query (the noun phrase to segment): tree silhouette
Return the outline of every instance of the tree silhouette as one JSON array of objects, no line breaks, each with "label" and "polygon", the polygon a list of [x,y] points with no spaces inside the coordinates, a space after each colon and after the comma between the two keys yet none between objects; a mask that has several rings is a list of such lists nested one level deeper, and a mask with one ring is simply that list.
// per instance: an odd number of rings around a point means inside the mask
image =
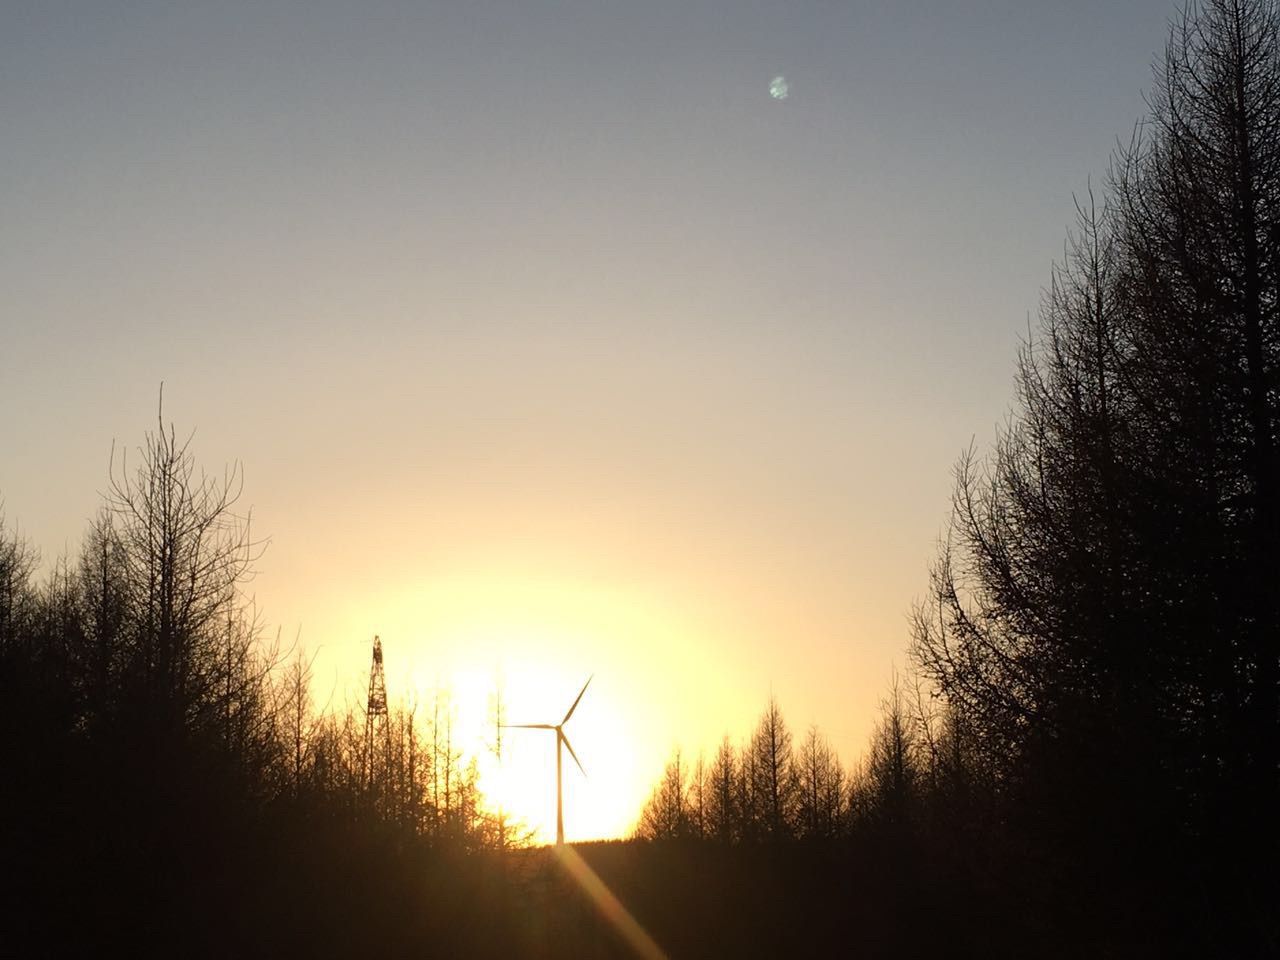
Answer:
[{"label": "tree silhouette", "polygon": [[802,744],[796,760],[796,777],[798,800],[796,822],[799,834],[805,838],[830,841],[841,832],[846,802],[846,778],[838,757],[816,726],[811,726]]},{"label": "tree silhouette", "polygon": [[4,525],[4,515],[0,511],[0,655],[14,650],[26,636],[34,612],[35,600],[31,579],[39,559],[35,550],[24,540],[8,532]]},{"label": "tree silhouette", "polygon": [[[1081,910],[1097,918],[1121,901],[1154,914],[1167,910],[1174,876],[1183,887],[1175,896],[1208,898],[1234,930],[1269,928],[1258,891],[1273,891],[1277,802],[1277,631],[1277,374],[1280,352],[1275,320],[1280,285],[1280,15],[1265,0],[1214,0],[1188,10],[1174,26],[1151,99],[1151,116],[1117,158],[1104,204],[1087,203],[1042,305],[1040,330],[1019,357],[1018,406],[986,462],[969,453],[958,465],[953,517],[913,630],[915,658],[983,748],[1010,803],[1009,816],[1050,859],[1056,898],[1076,897],[1096,874],[1110,879]],[[1241,875],[1248,881],[1207,885],[1200,870]]]},{"label": "tree silhouette", "polygon": [[758,833],[769,839],[783,839],[793,834],[798,797],[798,786],[793,763],[792,736],[776,700],[771,696],[769,702],[758,723],[750,744],[749,763],[743,764],[750,770],[752,803],[748,809]]},{"label": "tree silhouette", "polygon": [[687,838],[692,833],[688,805],[688,769],[678,748],[666,766],[661,780],[647,801],[640,815],[636,833],[639,838],[649,840],[667,840]]},{"label": "tree silhouette", "polygon": [[157,431],[146,435],[135,470],[130,471],[126,453],[116,466],[114,455],[107,501],[130,613],[129,644],[121,667],[128,722],[168,740],[172,748],[175,735],[215,733],[228,749],[247,749],[247,738],[256,736],[252,712],[270,663],[259,663],[252,612],[239,593],[264,545],[251,537],[249,519],[234,512],[243,485],[239,465],[231,466],[219,480],[197,471],[189,440],[180,442],[172,425],[165,426],[162,416]]},{"label": "tree silhouette", "polygon": [[726,734],[718,748],[707,777],[706,788],[706,835],[722,843],[727,843],[738,839],[741,832],[740,811],[738,805],[738,765],[731,741]]},{"label": "tree silhouette", "polygon": [[123,549],[115,531],[110,511],[102,509],[86,533],[81,552],[78,589],[82,616],[82,645],[75,651],[85,723],[95,727],[109,723],[118,705],[116,686],[128,640],[127,631],[130,620],[129,598]]},{"label": "tree silhouette", "polygon": [[[1176,655],[1186,666],[1186,684],[1170,705],[1192,762],[1179,769],[1183,792],[1200,805],[1210,824],[1244,824],[1249,846],[1270,860],[1277,851],[1273,811],[1280,800],[1280,669],[1280,557],[1275,550],[1280,523],[1280,465],[1277,461],[1277,380],[1280,370],[1277,306],[1280,278],[1280,10],[1264,0],[1220,0],[1181,20],[1169,45],[1153,99],[1152,131],[1127,154],[1117,190],[1123,209],[1123,246],[1133,264],[1133,338],[1145,361],[1135,376],[1148,459],[1162,460],[1167,498],[1182,507],[1186,517],[1170,525],[1166,548],[1181,561],[1171,585],[1183,598],[1169,625]],[[1258,883],[1274,873],[1258,861]]]}]

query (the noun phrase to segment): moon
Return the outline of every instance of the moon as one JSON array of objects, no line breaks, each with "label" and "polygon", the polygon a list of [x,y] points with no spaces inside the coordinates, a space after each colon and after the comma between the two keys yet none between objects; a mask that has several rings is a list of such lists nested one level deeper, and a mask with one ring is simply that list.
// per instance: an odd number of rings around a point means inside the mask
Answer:
[{"label": "moon", "polygon": [[779,75],[773,78],[769,85],[769,93],[772,98],[779,101],[787,99],[789,92],[789,86],[785,76]]}]

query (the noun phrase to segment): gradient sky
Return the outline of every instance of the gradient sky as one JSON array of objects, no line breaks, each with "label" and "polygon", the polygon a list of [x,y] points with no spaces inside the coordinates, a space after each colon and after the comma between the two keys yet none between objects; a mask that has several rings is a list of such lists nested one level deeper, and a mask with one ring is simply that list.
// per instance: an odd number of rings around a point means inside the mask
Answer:
[{"label": "gradient sky", "polygon": [[[772,690],[797,733],[816,722],[850,761],[859,757],[894,664],[904,664],[908,621],[947,513],[951,465],[972,437],[985,444],[1010,406],[1014,352],[1062,245],[1074,201],[1138,118],[1173,4],[1166,0],[1058,2],[696,2],[220,3],[0,3],[0,495],[8,521],[51,558],[76,545],[105,485],[112,439],[135,446],[154,421],[157,392],[207,468],[241,459],[257,529],[272,539],[251,588],[268,623],[313,651],[319,700],[358,702],[374,632],[384,637],[390,692],[426,699],[436,684],[452,687],[460,730],[476,745],[495,671],[501,673],[515,722],[557,720],[589,673],[597,675],[570,732],[591,778],[566,784],[570,838],[627,830],[674,744],[692,751],[747,734]],[[535,824],[549,824],[550,791],[529,772],[510,801]],[[513,763],[550,771],[550,737],[513,746]],[[785,102],[768,96],[777,74],[791,86]]]}]

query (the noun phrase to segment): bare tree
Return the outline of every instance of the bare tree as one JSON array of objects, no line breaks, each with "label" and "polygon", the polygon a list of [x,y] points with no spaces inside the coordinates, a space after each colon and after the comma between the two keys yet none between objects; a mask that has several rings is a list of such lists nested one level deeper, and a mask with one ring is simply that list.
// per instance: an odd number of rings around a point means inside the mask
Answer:
[{"label": "bare tree", "polygon": [[249,515],[235,512],[242,488],[242,474],[237,463],[215,479],[198,470],[188,440],[178,441],[172,424],[166,427],[161,410],[158,431],[147,434],[134,471],[124,453],[117,464],[114,446],[107,503],[111,513],[132,614],[126,679],[150,720],[172,731],[222,725],[227,736],[241,702],[265,677],[271,665],[256,656],[257,625],[238,588],[249,579],[265,544],[251,536]]},{"label": "bare tree", "polygon": [[754,811],[759,819],[759,828],[765,838],[780,839],[793,835],[798,796],[798,786],[792,760],[792,737],[776,700],[771,696],[769,702],[759,721],[750,746],[750,772]]},{"label": "bare tree", "polygon": [[718,748],[707,778],[706,789],[706,833],[711,838],[724,843],[738,839],[741,831],[737,784],[738,778],[738,765],[734,749],[727,734]]},{"label": "bare tree", "polygon": [[703,754],[700,751],[696,762],[690,774],[687,796],[688,833],[692,836],[702,840],[707,834],[707,801],[708,783]]},{"label": "bare tree", "polygon": [[85,719],[90,725],[108,721],[115,709],[116,687],[126,649],[130,613],[127,581],[122,547],[113,525],[112,514],[104,508],[94,520],[85,537],[80,556],[78,592],[82,609],[84,645],[77,656]]},{"label": "bare tree", "polygon": [[812,839],[830,840],[840,832],[843,821],[846,783],[843,768],[826,739],[815,726],[810,726],[796,759],[797,804],[796,827],[800,836]]},{"label": "bare tree", "polygon": [[688,770],[683,761],[681,751],[677,748],[664,770],[663,776],[644,806],[637,827],[637,836],[642,839],[653,840],[668,840],[688,837],[690,830],[688,803]]},{"label": "bare tree", "polygon": [[316,655],[306,656],[305,652],[295,644],[295,652],[286,669],[281,684],[278,715],[281,728],[281,738],[287,752],[286,764],[288,789],[295,799],[301,795],[310,770],[315,761],[317,746],[317,723],[312,713],[311,688],[312,668]]},{"label": "bare tree", "polygon": [[10,651],[28,636],[30,623],[35,611],[35,594],[31,580],[40,556],[24,539],[8,534],[4,526],[4,515],[0,512],[0,656]]},{"label": "bare tree", "polygon": [[[489,701],[490,715],[493,725],[494,737],[490,748],[499,766],[502,764],[503,738],[503,731],[507,722],[505,698],[501,678],[496,678],[495,687]],[[494,815],[494,826],[497,846],[500,851],[507,849],[508,837],[507,813],[500,799]]]},{"label": "bare tree", "polygon": [[873,736],[867,771],[874,815],[893,827],[906,827],[912,817],[918,796],[920,772],[918,753],[919,745],[904,699],[900,680],[895,671],[888,694],[881,702],[881,717]]}]

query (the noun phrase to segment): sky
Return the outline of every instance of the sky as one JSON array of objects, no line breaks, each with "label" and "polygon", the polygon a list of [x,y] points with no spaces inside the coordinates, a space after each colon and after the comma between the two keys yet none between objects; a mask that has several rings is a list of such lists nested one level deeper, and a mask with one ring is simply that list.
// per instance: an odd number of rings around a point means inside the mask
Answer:
[{"label": "sky", "polygon": [[[157,399],[208,470],[241,461],[255,531],[271,540],[249,585],[267,629],[312,656],[318,707],[360,704],[375,633],[383,639],[390,696],[423,704],[446,688],[461,740],[486,756],[489,702],[500,685],[512,722],[557,722],[589,675],[595,679],[567,730],[588,774],[566,775],[566,832],[571,840],[626,833],[676,745],[688,756],[746,736],[772,694],[798,737],[816,723],[849,763],[860,757],[893,672],[907,665],[908,623],[948,514],[952,464],[968,444],[988,445],[1012,405],[1013,363],[1073,217],[1073,198],[1104,181],[1111,150],[1134,129],[1174,5],[1166,0],[793,2],[228,2],[0,3],[0,490],[6,522],[51,559],[75,548],[107,485],[111,445],[135,447],[155,422]],[[500,769],[485,761],[491,790],[547,838],[554,822],[554,738],[511,730]]]}]

